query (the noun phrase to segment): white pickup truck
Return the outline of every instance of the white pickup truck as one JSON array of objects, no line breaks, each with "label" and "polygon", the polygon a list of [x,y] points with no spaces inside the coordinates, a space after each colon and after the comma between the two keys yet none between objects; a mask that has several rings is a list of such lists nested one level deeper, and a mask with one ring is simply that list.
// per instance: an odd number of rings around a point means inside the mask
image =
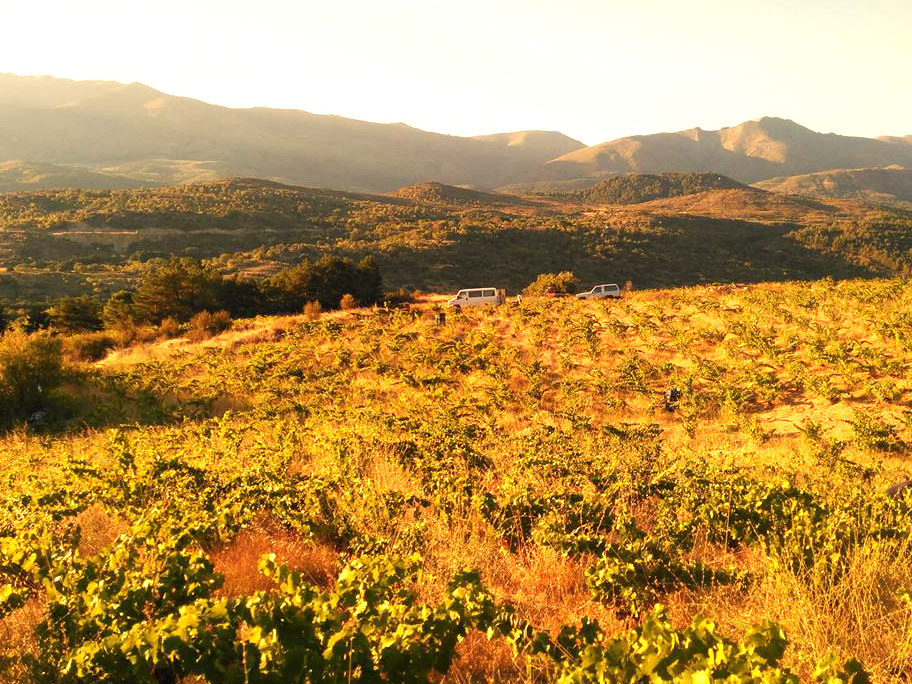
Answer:
[{"label": "white pickup truck", "polygon": [[495,288],[478,288],[461,290],[451,299],[447,303],[448,307],[457,308],[489,304],[503,304],[506,298],[504,290]]},{"label": "white pickup truck", "polygon": [[613,298],[621,298],[621,292],[617,284],[601,284],[593,287],[590,291],[576,294],[576,299],[590,299]]}]

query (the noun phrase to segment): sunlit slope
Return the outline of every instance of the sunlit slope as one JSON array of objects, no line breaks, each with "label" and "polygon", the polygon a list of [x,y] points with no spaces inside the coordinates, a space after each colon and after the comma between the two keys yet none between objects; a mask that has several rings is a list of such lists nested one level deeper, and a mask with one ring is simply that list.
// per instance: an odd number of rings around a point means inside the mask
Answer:
[{"label": "sunlit slope", "polygon": [[866,138],[817,133],[787,119],[767,117],[714,131],[695,128],[677,132],[633,135],[589,147],[559,132],[533,130],[464,137],[422,131],[401,123],[375,123],[302,111],[264,108],[232,109],[163,93],[140,83],[84,82],[0,74],[0,161],[18,159],[80,167],[135,178],[138,186],[149,181],[171,183],[236,176],[251,176],[300,185],[386,193],[406,185],[430,181],[489,190],[506,186],[521,188],[579,188],[581,180],[595,180],[620,173],[713,172],[744,182],[829,170],[912,165],[912,145],[903,137]]},{"label": "sunlit slope", "polygon": [[731,682],[773,681],[864,681],[844,673],[871,672],[871,681],[899,684],[912,669],[912,630],[905,598],[912,579],[912,499],[887,489],[912,477],[912,339],[909,322],[912,286],[903,280],[826,281],[695,287],[628,293],[619,301],[531,298],[439,316],[430,301],[405,309],[359,309],[322,315],[245,320],[211,341],[132,348],[100,364],[71,366],[49,419],[0,433],[0,456],[8,466],[0,506],[4,531],[2,642],[6,682],[38,682],[77,663],[99,680],[187,679],[220,684],[226,672],[286,682],[306,662],[317,672],[377,671],[376,681],[518,682],[572,680],[644,681],[654,674],[657,651],[682,680],[706,680],[709,667]]}]

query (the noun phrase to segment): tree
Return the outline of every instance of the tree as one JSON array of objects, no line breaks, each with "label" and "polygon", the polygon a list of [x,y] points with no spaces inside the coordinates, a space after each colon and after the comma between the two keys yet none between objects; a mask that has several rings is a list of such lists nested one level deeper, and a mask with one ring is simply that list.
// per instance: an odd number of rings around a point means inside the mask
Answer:
[{"label": "tree", "polygon": [[223,277],[217,270],[204,264],[199,259],[185,258],[171,258],[168,262],[143,276],[138,285],[133,300],[138,320],[156,323],[170,317],[182,322],[189,320],[195,313],[206,310],[215,311],[222,309]]},{"label": "tree", "polygon": [[114,330],[120,330],[132,325],[136,317],[136,313],[133,300],[134,296],[133,292],[126,290],[121,290],[112,294],[107,301],[103,310],[102,316],[105,327]]},{"label": "tree", "polygon": [[233,317],[250,317],[262,312],[265,306],[263,293],[255,281],[234,277],[223,279],[221,288],[220,299],[223,309],[227,310]]},{"label": "tree", "polygon": [[298,312],[309,302],[319,302],[323,310],[338,308],[341,298],[346,294],[351,294],[363,305],[375,304],[382,298],[382,278],[376,265],[371,257],[366,257],[356,266],[348,259],[330,256],[325,256],[314,262],[304,261],[298,265],[278,273],[266,283],[264,287],[276,310],[284,312]]},{"label": "tree", "polygon": [[50,325],[60,331],[67,333],[73,333],[100,330],[102,323],[102,312],[100,303],[87,295],[76,297],[62,297],[55,306],[46,310]]},{"label": "tree", "polygon": [[538,276],[534,282],[529,285],[524,289],[523,294],[530,296],[552,294],[572,294],[579,286],[579,281],[573,273],[568,271],[557,273],[543,273]]},{"label": "tree", "polygon": [[383,298],[384,291],[383,278],[375,261],[373,256],[366,256],[358,264],[358,272],[355,287],[352,292],[359,303],[366,307],[380,302]]}]

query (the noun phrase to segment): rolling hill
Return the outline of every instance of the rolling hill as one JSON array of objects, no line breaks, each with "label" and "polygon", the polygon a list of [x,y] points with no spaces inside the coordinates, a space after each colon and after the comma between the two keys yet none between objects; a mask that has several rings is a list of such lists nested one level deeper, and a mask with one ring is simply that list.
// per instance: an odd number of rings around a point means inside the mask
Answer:
[{"label": "rolling hill", "polygon": [[520,197],[503,194],[486,192],[447,185],[435,182],[428,182],[403,187],[390,194],[395,197],[406,198],[424,203],[487,206],[509,205],[518,206],[528,206],[534,203]]},{"label": "rolling hill", "polygon": [[912,170],[899,168],[867,168],[838,170],[766,180],[754,184],[760,188],[776,192],[824,198],[842,198],[912,209]]},{"label": "rolling hill", "polygon": [[712,173],[664,173],[659,175],[647,174],[623,174],[600,181],[588,188],[574,192],[571,196],[587,203],[632,204],[714,190],[744,188],[742,184],[724,176]]},{"label": "rolling hill", "polygon": [[[35,163],[22,160],[0,161],[0,193],[28,190],[59,189],[72,189],[105,190],[134,188],[138,184],[136,178],[110,173],[100,173],[77,167],[62,166],[48,163]],[[151,187],[158,184],[150,179],[143,184]]]}]

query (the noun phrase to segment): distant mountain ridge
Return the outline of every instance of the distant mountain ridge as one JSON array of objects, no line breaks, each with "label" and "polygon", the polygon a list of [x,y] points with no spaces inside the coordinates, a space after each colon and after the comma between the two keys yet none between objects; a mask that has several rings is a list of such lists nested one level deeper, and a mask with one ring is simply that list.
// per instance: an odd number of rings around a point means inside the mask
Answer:
[{"label": "distant mountain ridge", "polygon": [[[77,82],[47,77],[24,77],[0,74],[0,160],[17,159],[84,167],[93,171],[131,169],[134,174],[144,174],[144,162],[154,163],[159,172],[170,164],[178,169],[203,163],[217,165],[221,176],[250,176],[304,185],[387,192],[408,184],[433,179],[445,183],[495,187],[554,157],[585,145],[559,133],[533,131],[469,138],[426,132],[401,124],[381,124],[301,111],[262,108],[231,109],[162,93],[140,83]],[[159,178],[155,180],[184,181],[196,178]]]},{"label": "distant mountain ridge", "polygon": [[618,173],[659,173],[665,171],[717,172],[747,184],[775,177],[810,173],[824,170],[895,165],[912,166],[912,147],[905,138],[874,139],[817,133],[786,119],[765,117],[716,131],[705,131],[698,128],[672,133],[632,136],[570,152],[546,163],[541,172],[553,179],[566,179],[610,175]]},{"label": "distant mountain ridge", "polygon": [[233,109],[163,93],[143,84],[0,75],[0,161],[25,160],[32,164],[53,164],[86,171],[85,183],[107,182],[91,173],[132,178],[137,186],[211,180],[235,176],[255,177],[298,185],[383,193],[408,185],[429,181],[484,190],[505,187],[582,187],[594,181],[621,173],[715,172],[745,183],[834,169],[900,166],[912,168],[912,136],[863,138],[817,133],[786,119],[768,117],[713,132],[696,128],[674,133],[629,136],[590,147],[557,131],[525,131],[466,137],[427,132],[400,123],[382,124],[302,111],[263,108]]}]

